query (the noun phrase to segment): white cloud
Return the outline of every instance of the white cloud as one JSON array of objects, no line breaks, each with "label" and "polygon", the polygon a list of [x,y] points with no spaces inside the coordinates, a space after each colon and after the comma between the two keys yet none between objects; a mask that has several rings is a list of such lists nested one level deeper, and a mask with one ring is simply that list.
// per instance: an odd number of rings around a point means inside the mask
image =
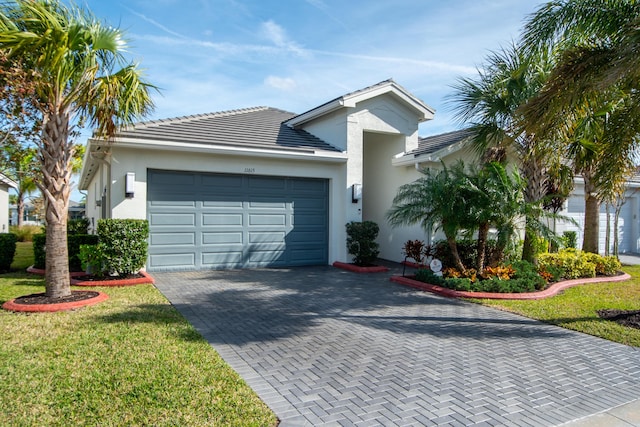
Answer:
[{"label": "white cloud", "polygon": [[268,76],[264,81],[265,84],[274,88],[286,91],[291,91],[293,90],[298,86],[295,80],[291,78],[285,78],[274,76]]},{"label": "white cloud", "polygon": [[273,21],[269,20],[261,24],[261,32],[264,37],[276,46],[285,50],[293,52],[300,55],[304,55],[304,50],[296,43],[288,38],[285,30],[279,25]]}]

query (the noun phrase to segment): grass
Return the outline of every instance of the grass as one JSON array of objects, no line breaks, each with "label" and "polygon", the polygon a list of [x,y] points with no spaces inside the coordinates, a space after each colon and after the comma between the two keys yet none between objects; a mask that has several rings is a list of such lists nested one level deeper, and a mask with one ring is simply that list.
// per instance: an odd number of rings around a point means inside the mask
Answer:
[{"label": "grass", "polygon": [[485,305],[512,312],[548,323],[600,337],[612,341],[640,348],[640,329],[622,326],[612,321],[604,320],[599,318],[596,311],[602,309],[640,310],[640,266],[625,266],[623,270],[632,276],[631,280],[624,282],[591,284],[569,288],[557,296],[541,300],[528,301],[510,300],[471,300]]},{"label": "grass", "polygon": [[[0,411],[3,425],[15,426],[32,425],[66,426],[71,425],[98,425],[105,426],[138,425],[170,426],[179,425],[202,426],[274,426],[277,418],[246,384],[152,285],[120,288],[96,288],[111,296],[106,302],[76,311],[44,314],[18,314],[0,310]],[[43,278],[18,272],[0,275],[0,303],[15,297],[43,291]],[[13,267],[21,269],[31,264],[28,245],[20,245]]]},{"label": "grass", "polygon": [[33,255],[32,242],[16,242],[16,250],[13,262],[12,261],[11,268],[12,270],[23,271],[27,268],[33,264],[34,260]]}]

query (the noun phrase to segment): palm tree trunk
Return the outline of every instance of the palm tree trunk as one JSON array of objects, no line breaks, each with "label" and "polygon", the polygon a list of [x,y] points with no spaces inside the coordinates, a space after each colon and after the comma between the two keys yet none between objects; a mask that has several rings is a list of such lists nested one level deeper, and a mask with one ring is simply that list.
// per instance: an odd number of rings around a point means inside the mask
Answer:
[{"label": "palm tree trunk", "polygon": [[16,205],[17,207],[17,224],[19,228],[23,225],[24,217],[24,213],[25,207],[24,198],[22,194],[18,194]]},{"label": "palm tree trunk", "polygon": [[69,271],[68,266],[67,229],[68,208],[70,192],[70,162],[73,154],[71,146],[68,142],[69,116],[63,113],[55,114],[50,113],[44,118],[42,144],[39,151],[40,161],[42,165],[43,179],[41,188],[45,202],[46,234],[46,269],[45,278],[46,296],[53,298],[58,298],[71,295]]},{"label": "palm tree trunk", "polygon": [[595,194],[595,187],[593,182],[588,175],[583,174],[585,190],[585,216],[583,242],[582,250],[586,252],[597,253],[599,252],[599,212],[600,204],[598,199]]},{"label": "palm tree trunk", "polygon": [[[526,153],[522,165],[522,173],[527,179],[524,195],[525,203],[532,204],[540,203],[545,195],[547,176],[545,173],[542,159],[532,153]],[[526,220],[522,259],[534,263],[537,255],[536,244],[538,236],[533,225],[539,221],[539,217],[532,217],[533,213],[530,213]]]},{"label": "palm tree trunk", "polygon": [[487,240],[489,231],[489,223],[481,223],[479,225],[477,245],[477,270],[480,274],[484,269],[484,265],[485,261],[486,253]]},{"label": "palm tree trunk", "polygon": [[463,273],[467,270],[462,262],[457,249],[457,245],[455,237],[446,236],[455,267],[461,272]]}]

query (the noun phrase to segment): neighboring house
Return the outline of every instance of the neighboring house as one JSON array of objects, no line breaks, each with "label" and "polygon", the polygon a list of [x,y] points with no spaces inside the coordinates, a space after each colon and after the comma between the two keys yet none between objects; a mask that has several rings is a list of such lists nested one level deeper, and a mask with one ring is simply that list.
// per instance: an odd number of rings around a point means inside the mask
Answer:
[{"label": "neighboring house", "polygon": [[17,183],[0,173],[0,233],[7,233],[9,230],[9,189],[12,188],[17,189]]},{"label": "neighboring house", "polygon": [[268,107],[261,107],[138,123],[121,131],[109,141],[91,138],[88,142],[79,188],[87,191],[86,215],[94,225],[99,218],[148,218],[150,227],[148,271],[327,264],[352,260],[346,249],[345,224],[350,221],[372,220],[379,224],[380,258],[398,261],[403,260],[402,247],[408,239],[431,240],[420,227],[390,228],[385,217],[399,186],[419,178],[421,169],[476,156],[466,143],[467,131],[459,131],[428,138],[418,138],[418,125],[433,118],[434,110],[391,79],[337,98],[299,115]]}]

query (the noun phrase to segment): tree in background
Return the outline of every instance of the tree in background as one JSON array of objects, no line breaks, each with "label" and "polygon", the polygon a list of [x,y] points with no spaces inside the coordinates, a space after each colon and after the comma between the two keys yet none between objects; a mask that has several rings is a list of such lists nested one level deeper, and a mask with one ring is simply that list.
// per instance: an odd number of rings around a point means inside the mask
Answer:
[{"label": "tree in background", "polygon": [[96,136],[109,138],[120,125],[128,123],[149,112],[152,107],[150,92],[152,86],[144,81],[138,68],[124,59],[123,53],[126,46],[120,30],[101,23],[88,11],[74,6],[68,7],[55,0],[18,0],[0,4],[0,50],[6,53],[11,61],[26,64],[32,72],[27,80],[34,85],[33,106],[41,113],[42,124],[36,144],[41,176],[37,182],[45,200],[46,240],[46,295],[52,299],[71,295],[68,269],[67,234],[68,207],[71,185],[72,165],[75,149],[71,136],[77,125],[94,125]]},{"label": "tree in background", "polygon": [[599,201],[614,199],[621,185],[633,171],[633,153],[637,148],[637,136],[640,131],[640,58],[637,53],[640,48],[640,3],[633,0],[563,0],[550,2],[540,7],[526,23],[523,35],[523,43],[527,50],[537,54],[554,52],[556,65],[540,94],[531,100],[522,110],[527,119],[528,129],[539,135],[554,135],[557,140],[568,143],[567,158],[583,175],[587,174],[589,182],[585,182],[585,224],[583,250],[598,252]]}]

